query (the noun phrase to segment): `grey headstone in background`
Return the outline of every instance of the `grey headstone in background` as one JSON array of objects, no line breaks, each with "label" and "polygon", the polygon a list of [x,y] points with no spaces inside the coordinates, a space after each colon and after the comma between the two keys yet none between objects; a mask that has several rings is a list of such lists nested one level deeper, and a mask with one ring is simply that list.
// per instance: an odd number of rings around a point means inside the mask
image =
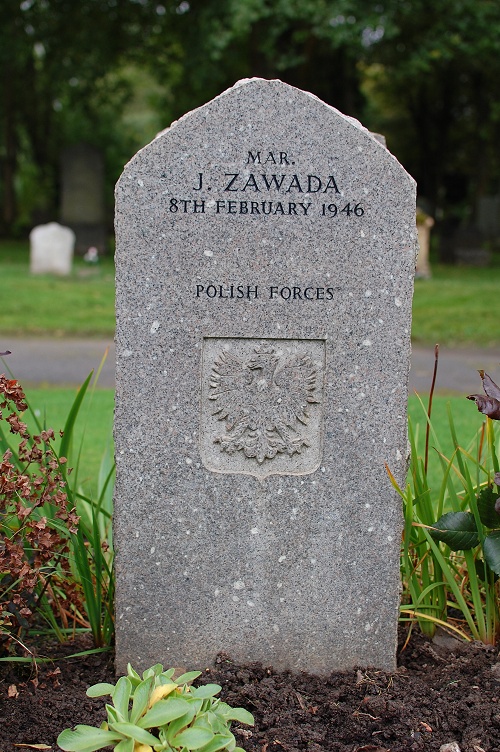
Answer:
[{"label": "grey headstone in background", "polygon": [[76,235],[76,251],[81,254],[85,253],[90,247],[94,247],[100,252],[104,252],[106,244],[104,194],[104,170],[103,157],[100,150],[88,144],[81,143],[69,146],[64,149],[61,156],[61,206],[60,215],[62,221],[73,229]]},{"label": "grey headstone in background", "polygon": [[71,272],[75,241],[75,234],[70,228],[62,226],[54,221],[48,224],[36,226],[30,233],[30,273],[35,274],[54,274],[67,277]]},{"label": "grey headstone in background", "polygon": [[396,159],[361,126],[311,95],[278,81],[246,80],[179,120],[131,160],[118,183],[116,210],[117,253],[116,489],[117,667],[121,672],[128,661],[143,668],[158,661],[175,666],[204,667],[222,650],[239,662],[259,660],[277,667],[321,673],[360,665],[394,669],[399,598],[399,551],[402,521],[401,506],[387,476],[386,463],[401,484],[405,479],[407,443],[406,415],[412,293],[416,251],[415,184]]},{"label": "grey headstone in background", "polygon": [[500,195],[481,196],[478,200],[476,209],[477,223],[479,229],[487,239],[493,240],[498,243],[500,232]]}]

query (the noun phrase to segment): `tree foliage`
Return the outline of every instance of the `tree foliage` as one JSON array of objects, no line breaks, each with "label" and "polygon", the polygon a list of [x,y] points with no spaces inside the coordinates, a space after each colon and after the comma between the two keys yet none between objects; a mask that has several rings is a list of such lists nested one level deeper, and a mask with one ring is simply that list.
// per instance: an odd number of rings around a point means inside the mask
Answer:
[{"label": "tree foliage", "polygon": [[[107,155],[110,184],[117,176],[121,166],[152,133],[133,130],[123,114],[131,107],[154,112],[164,127],[174,118],[212,98],[240,78],[255,76],[280,79],[311,92],[373,129],[387,134],[389,147],[416,178],[433,211],[465,216],[479,195],[499,190],[500,160],[497,146],[500,126],[500,104],[495,90],[500,71],[500,7],[496,0],[314,0],[60,0],[4,0],[0,5],[0,56],[2,75],[0,105],[3,229],[10,230],[19,216],[15,195],[23,197],[24,220],[37,201],[54,210],[57,205],[59,153],[66,144],[83,140],[103,147]],[[27,185],[30,180],[39,187],[29,205]]]}]

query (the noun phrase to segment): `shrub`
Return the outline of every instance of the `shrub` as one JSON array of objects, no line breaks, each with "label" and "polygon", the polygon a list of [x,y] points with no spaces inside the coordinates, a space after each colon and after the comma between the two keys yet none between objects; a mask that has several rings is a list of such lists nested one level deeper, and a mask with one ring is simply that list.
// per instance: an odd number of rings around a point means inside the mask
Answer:
[{"label": "shrub", "polygon": [[53,429],[43,430],[38,435],[31,435],[20,416],[27,408],[24,392],[17,381],[0,374],[0,421],[5,421],[19,442],[16,456],[10,447],[4,450],[0,466],[0,625],[7,638],[7,643],[14,632],[20,633],[30,626],[37,611],[42,611],[50,620],[54,613],[51,609],[57,602],[53,595],[56,587],[63,586],[66,599],[80,605],[80,598],[69,564],[70,538],[77,534],[78,516],[66,493],[66,481],[61,468],[66,462],[64,457],[58,458],[51,443],[54,439]]}]

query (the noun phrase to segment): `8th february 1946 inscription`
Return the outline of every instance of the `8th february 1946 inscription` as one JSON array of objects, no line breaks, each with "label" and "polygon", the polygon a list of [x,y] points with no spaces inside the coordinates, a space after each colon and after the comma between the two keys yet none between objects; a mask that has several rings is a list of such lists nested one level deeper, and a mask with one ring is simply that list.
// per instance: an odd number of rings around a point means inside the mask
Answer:
[{"label": "8th february 1946 inscription", "polygon": [[325,346],[323,340],[286,340],[242,338],[205,338],[203,347],[201,448],[203,462],[208,469],[219,472],[252,474],[260,478],[275,474],[303,474],[313,472],[320,464],[322,443],[321,426]]},{"label": "8th february 1946 inscription", "polygon": [[249,150],[241,158],[241,170],[216,174],[201,172],[194,174],[191,188],[192,196],[180,195],[173,189],[168,193],[175,193],[169,200],[168,209],[169,214],[273,216],[306,217],[314,215],[325,218],[350,219],[359,219],[365,215],[365,208],[360,196],[345,197],[334,174],[318,174],[302,172],[289,151],[277,150]]}]

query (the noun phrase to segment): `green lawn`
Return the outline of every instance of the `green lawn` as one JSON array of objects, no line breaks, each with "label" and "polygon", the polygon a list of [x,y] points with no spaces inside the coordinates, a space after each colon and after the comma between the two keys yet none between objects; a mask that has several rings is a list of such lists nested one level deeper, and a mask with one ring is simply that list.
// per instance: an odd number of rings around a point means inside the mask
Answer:
[{"label": "green lawn", "polygon": [[81,258],[75,259],[72,275],[66,278],[47,275],[33,276],[29,274],[29,251],[26,243],[5,242],[0,244],[0,279],[1,289],[0,330],[1,335],[32,336],[41,335],[55,337],[69,336],[84,337],[107,336],[114,333],[114,268],[113,259],[109,257],[101,259],[97,265],[86,264]]},{"label": "green lawn", "polygon": [[[3,241],[0,245],[0,275],[1,285],[0,334],[22,336],[108,336],[114,333],[114,271],[112,257],[103,258],[97,266],[90,266],[77,257],[72,276],[68,278],[56,278],[48,276],[32,277],[29,273],[29,251],[27,242]],[[416,280],[412,337],[415,343],[433,346],[436,342],[447,347],[479,346],[484,347],[500,347],[500,263],[496,260],[492,267],[484,269],[432,265],[433,277],[429,280]]]},{"label": "green lawn", "polygon": [[500,266],[493,266],[489,268],[474,268],[432,265],[433,278],[429,280],[416,280],[413,309],[412,341],[417,344],[432,345],[436,343],[448,347],[461,347],[469,345],[479,347],[498,347],[500,343]]}]

